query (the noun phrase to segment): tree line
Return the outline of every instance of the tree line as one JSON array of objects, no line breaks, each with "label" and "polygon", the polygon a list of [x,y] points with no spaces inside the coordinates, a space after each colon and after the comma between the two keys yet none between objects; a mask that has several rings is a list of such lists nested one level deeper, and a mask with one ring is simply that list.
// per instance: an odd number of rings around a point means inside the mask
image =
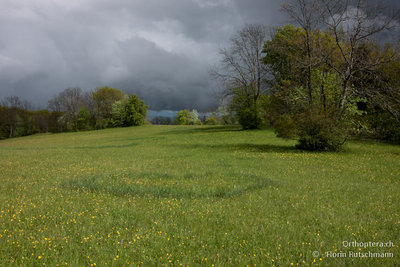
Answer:
[{"label": "tree line", "polygon": [[188,109],[184,109],[179,111],[178,111],[176,115],[172,118],[171,117],[159,116],[152,118],[151,123],[151,124],[160,125],[204,125],[202,124],[209,125],[215,125],[219,124],[217,120],[216,121],[215,113],[213,113],[207,117],[206,114],[199,118],[199,114],[196,109],[192,109],[192,112]]},{"label": "tree line", "polygon": [[144,102],[138,98],[135,94],[127,95],[118,89],[112,88],[106,86],[93,91],[84,93],[81,88],[77,87],[65,89],[48,101],[48,109],[43,110],[33,111],[30,102],[20,100],[17,96],[4,98],[0,103],[0,139],[23,136],[37,133],[74,131],[78,131],[96,129],[102,129],[112,127],[124,127],[141,125],[145,123],[147,114],[147,107]]},{"label": "tree line", "polygon": [[355,1],[352,6],[348,0],[293,0],[282,5],[282,9],[293,19],[297,26],[287,25],[271,30],[269,34],[265,27],[257,25],[247,25],[232,38],[230,47],[220,50],[221,63],[211,70],[211,75],[223,83],[224,88],[222,98],[228,102],[228,108],[244,129],[256,129],[267,123],[273,126],[279,137],[297,139],[299,148],[314,150],[338,150],[350,136],[359,135],[400,142],[400,53],[399,47],[389,43],[383,44],[377,39],[380,33],[392,29],[399,13],[382,12],[386,9],[381,6],[370,6],[363,0]]},{"label": "tree line", "polygon": [[[106,86],[93,91],[84,93],[80,87],[67,88],[49,100],[47,109],[34,111],[31,104],[27,101],[22,101],[18,96],[6,97],[0,102],[0,139],[31,135],[36,133],[80,131],[109,128],[114,127],[126,127],[143,125],[146,121],[148,106],[134,94],[128,95],[118,89],[112,88]],[[197,110],[184,109],[179,111],[174,118],[157,116],[151,120],[151,124],[178,125],[209,125],[226,124],[222,118],[213,113],[208,117],[204,116],[200,118]]]},{"label": "tree line", "polygon": [[[392,36],[398,39],[398,45],[379,42],[379,35],[393,28],[400,13],[395,10],[391,12],[381,5],[372,6],[363,0],[350,1],[344,0],[292,0],[282,5],[282,10],[290,16],[297,26],[289,24],[269,31],[262,25],[247,25],[232,38],[230,46],[219,51],[221,63],[211,70],[211,76],[220,81],[223,87],[220,107],[208,117],[199,118],[197,111],[185,109],[178,112],[175,118],[157,117],[152,120],[153,124],[207,125],[224,124],[240,124],[243,129],[257,129],[268,125],[274,128],[278,137],[298,140],[298,148],[313,150],[339,150],[349,137],[357,136],[381,139],[400,143],[400,36]],[[127,95],[115,88],[105,87],[84,94],[80,88],[69,88],[50,99],[47,110],[31,111],[29,103],[21,101],[16,97],[5,98],[0,104],[0,138],[14,137],[40,132],[51,132],[72,131],[141,125],[146,121],[147,107],[136,95]]]}]

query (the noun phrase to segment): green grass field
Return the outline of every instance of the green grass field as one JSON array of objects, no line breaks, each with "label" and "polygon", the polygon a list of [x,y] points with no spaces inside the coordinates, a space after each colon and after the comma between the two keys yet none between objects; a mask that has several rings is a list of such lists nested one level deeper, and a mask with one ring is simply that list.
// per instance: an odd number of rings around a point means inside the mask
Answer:
[{"label": "green grass field", "polygon": [[[294,142],[277,139],[272,130],[242,131],[235,127],[173,126],[144,126],[138,127],[71,133],[37,135],[0,141],[0,266],[105,266],[139,265],[144,266],[310,266],[400,266],[400,146],[369,142],[349,142],[344,151],[337,153],[313,153],[294,150]],[[346,247],[344,241],[360,241],[393,242],[391,247],[356,248]],[[349,258],[349,252],[367,252],[392,253],[393,257],[377,258]],[[348,257],[334,258],[325,256],[328,251],[346,253]]]}]

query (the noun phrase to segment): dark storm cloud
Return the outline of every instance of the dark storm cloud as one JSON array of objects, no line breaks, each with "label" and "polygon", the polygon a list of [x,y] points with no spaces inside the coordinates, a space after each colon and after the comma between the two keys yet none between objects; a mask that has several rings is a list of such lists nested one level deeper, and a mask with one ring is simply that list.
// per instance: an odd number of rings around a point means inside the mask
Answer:
[{"label": "dark storm cloud", "polygon": [[246,23],[260,23],[267,24],[276,23],[280,16],[275,13],[280,1],[182,0],[158,0],[136,1],[120,0],[112,1],[100,0],[44,1],[7,0],[2,2],[0,13],[0,97],[17,95],[43,107],[53,95],[70,86],[79,86],[86,90],[105,85],[116,87],[128,92],[136,93],[146,100],[152,109],[166,109],[197,108],[203,110],[215,104],[212,94],[214,85],[209,80],[208,67],[216,62],[218,48],[224,46],[234,32]]},{"label": "dark storm cloud", "polygon": [[106,85],[122,89],[127,92],[136,93],[153,109],[171,109],[194,108],[204,110],[216,104],[212,93],[216,86],[209,79],[208,72],[209,66],[216,63],[218,49],[227,45],[232,34],[247,23],[277,25],[288,21],[284,14],[278,11],[281,0],[148,0],[144,1],[122,0],[56,0],[52,1],[40,0],[3,0],[0,12],[0,97],[17,95],[43,107],[53,95],[68,87],[79,86],[86,90]]}]

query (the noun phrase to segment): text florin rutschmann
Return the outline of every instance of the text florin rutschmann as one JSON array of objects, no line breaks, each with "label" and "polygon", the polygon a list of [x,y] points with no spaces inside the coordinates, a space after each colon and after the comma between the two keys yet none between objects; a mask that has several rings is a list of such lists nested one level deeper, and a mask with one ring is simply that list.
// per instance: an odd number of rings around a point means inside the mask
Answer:
[{"label": "text florin rutschmann", "polygon": [[325,257],[336,258],[342,258],[346,257],[353,258],[393,258],[393,253],[388,251],[384,252],[377,252],[367,251],[365,252],[359,251],[362,248],[393,248],[395,244],[391,241],[385,242],[375,242],[367,241],[369,242],[347,241],[343,241],[342,245],[346,248],[359,248],[358,251],[350,251],[346,252],[340,251],[329,251],[325,252]]}]

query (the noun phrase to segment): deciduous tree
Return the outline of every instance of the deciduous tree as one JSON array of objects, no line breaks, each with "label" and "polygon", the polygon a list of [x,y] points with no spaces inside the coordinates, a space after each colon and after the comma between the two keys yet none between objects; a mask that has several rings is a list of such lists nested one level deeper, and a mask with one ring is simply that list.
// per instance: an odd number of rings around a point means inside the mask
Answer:
[{"label": "deciduous tree", "polygon": [[106,86],[97,89],[96,91],[92,93],[93,107],[93,111],[98,125],[103,125],[105,128],[110,122],[112,117],[111,113],[112,109],[112,105],[117,101],[123,100],[127,96],[120,90]]},{"label": "deciduous tree", "polygon": [[81,88],[77,87],[72,88],[68,88],[64,90],[50,100],[49,99],[48,108],[53,111],[63,112],[63,116],[60,118],[63,120],[74,130],[78,130],[78,116],[79,112],[84,105],[85,104],[84,100],[84,96]]},{"label": "deciduous tree", "polygon": [[249,128],[257,128],[260,126],[259,121],[258,101],[261,94],[266,91],[267,87],[266,79],[269,71],[261,61],[263,57],[263,48],[267,35],[265,27],[258,25],[247,25],[242,29],[232,38],[230,47],[219,50],[221,58],[220,65],[211,70],[212,77],[222,82],[225,88],[223,92],[223,97],[229,97],[233,100],[238,97],[242,99],[246,97],[246,101],[242,101],[244,106],[251,102],[251,106],[256,108],[252,109],[253,116],[247,116],[243,121],[250,119],[254,121],[245,124],[252,126]]},{"label": "deciduous tree", "polygon": [[129,97],[119,101],[114,102],[111,113],[112,115],[112,123],[114,127],[122,127],[137,126],[145,124],[147,113],[147,107],[142,99],[141,101],[138,96],[132,93]]}]

